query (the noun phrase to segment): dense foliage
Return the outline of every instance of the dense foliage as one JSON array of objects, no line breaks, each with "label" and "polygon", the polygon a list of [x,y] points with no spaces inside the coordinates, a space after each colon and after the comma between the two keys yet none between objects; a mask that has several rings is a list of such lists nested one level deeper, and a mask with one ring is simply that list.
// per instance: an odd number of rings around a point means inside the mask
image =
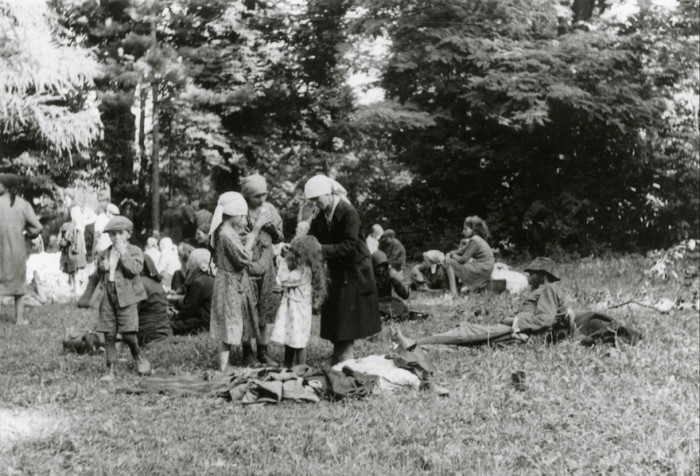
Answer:
[{"label": "dense foliage", "polygon": [[[457,241],[463,217],[476,213],[487,219],[497,243],[537,253],[579,253],[656,248],[700,234],[698,135],[698,1],[684,2],[671,11],[649,5],[621,18],[611,13],[626,2],[531,0],[435,0],[229,1],[179,0],[51,0],[64,28],[54,35],[69,48],[92,47],[103,69],[93,88],[89,74],[82,85],[97,92],[105,139],[92,144],[95,128],[79,129],[87,136],[54,135],[54,149],[79,148],[92,181],[109,180],[116,200],[128,195],[139,200],[143,227],[148,227],[154,161],[160,173],[159,189],[167,199],[194,195],[212,198],[220,191],[238,188],[238,176],[258,170],[274,185],[270,199],[280,207],[291,231],[300,205],[303,180],[319,171],[335,175],[348,189],[368,228],[374,221],[395,229],[414,254],[428,247],[450,248]],[[357,73],[371,78],[363,87],[382,86],[387,100],[363,106],[347,79]],[[17,167],[24,159],[3,145],[2,157]],[[40,134],[22,136],[34,150],[48,141]],[[55,180],[65,183],[72,178],[70,167],[55,168]],[[153,151],[154,110],[159,124],[160,148]],[[80,90],[63,99],[82,105],[87,96]],[[372,52],[373,41],[386,45],[382,53]],[[2,116],[5,131],[14,118]],[[6,19],[12,11],[1,2]],[[78,75],[86,68],[70,67]]]}]

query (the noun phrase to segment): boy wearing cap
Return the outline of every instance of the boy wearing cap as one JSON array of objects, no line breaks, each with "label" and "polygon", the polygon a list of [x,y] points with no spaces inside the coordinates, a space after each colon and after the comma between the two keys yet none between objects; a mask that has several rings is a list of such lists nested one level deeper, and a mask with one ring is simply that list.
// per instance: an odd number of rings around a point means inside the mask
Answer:
[{"label": "boy wearing cap", "polygon": [[140,276],[143,266],[144,258],[140,249],[128,242],[133,230],[133,223],[125,217],[115,216],[109,220],[103,231],[108,234],[112,244],[105,250],[98,252],[96,259],[97,269],[104,292],[99,309],[99,317],[96,331],[104,333],[107,372],[102,381],[112,381],[115,375],[116,345],[116,334],[120,333],[124,342],[129,346],[138,374],[142,375],[150,373],[150,365],[140,354],[137,338],[138,324],[138,302],[148,297]]}]

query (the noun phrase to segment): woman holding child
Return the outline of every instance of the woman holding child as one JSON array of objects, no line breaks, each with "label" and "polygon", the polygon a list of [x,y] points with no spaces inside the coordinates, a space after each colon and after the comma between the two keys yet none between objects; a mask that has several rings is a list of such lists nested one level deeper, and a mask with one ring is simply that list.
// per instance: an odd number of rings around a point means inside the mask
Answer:
[{"label": "woman holding child", "polygon": [[309,234],[317,238],[322,247],[322,254],[327,264],[330,281],[327,292],[327,297],[321,308],[321,337],[332,342],[334,346],[332,361],[338,362],[354,358],[354,340],[371,336],[381,330],[377,293],[370,255],[364,239],[360,237],[360,220],[357,212],[345,196],[345,191],[338,183],[324,175],[316,175],[306,183],[304,192],[307,199],[313,201],[317,209],[310,223]]}]

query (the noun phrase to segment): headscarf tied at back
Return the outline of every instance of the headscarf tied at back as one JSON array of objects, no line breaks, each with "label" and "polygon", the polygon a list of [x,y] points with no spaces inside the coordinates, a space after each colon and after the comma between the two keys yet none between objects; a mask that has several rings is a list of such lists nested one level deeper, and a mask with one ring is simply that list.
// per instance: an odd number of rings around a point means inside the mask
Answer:
[{"label": "headscarf tied at back", "polygon": [[213,264],[211,260],[211,255],[210,251],[204,248],[199,248],[192,251],[187,261],[185,268],[185,285],[188,285],[195,278],[197,270],[212,276],[215,274],[213,267]]},{"label": "headscarf tied at back", "polygon": [[318,174],[307,181],[305,185],[304,192],[307,199],[315,198],[324,195],[330,194],[338,196],[347,202],[350,203],[347,197],[347,192],[345,188],[336,181],[322,174]]},{"label": "headscarf tied at back", "polygon": [[214,234],[223,221],[223,215],[234,216],[243,216],[248,214],[248,206],[243,196],[237,192],[226,192],[219,197],[213,216],[209,231],[210,241],[211,246],[214,247]]},{"label": "headscarf tied at back", "polygon": [[266,179],[262,176],[258,174],[253,174],[242,179],[241,186],[241,192],[244,197],[249,197],[265,193],[268,191],[267,186]]}]

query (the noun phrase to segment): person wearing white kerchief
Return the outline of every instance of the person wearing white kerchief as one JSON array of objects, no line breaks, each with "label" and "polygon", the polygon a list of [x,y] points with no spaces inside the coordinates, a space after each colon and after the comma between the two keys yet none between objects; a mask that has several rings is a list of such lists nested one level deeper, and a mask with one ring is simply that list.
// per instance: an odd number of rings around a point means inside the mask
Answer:
[{"label": "person wearing white kerchief", "polygon": [[332,362],[336,363],[354,358],[354,341],[378,333],[381,329],[381,322],[378,308],[378,299],[370,254],[364,240],[360,236],[360,220],[357,212],[346,197],[347,193],[341,185],[324,175],[316,175],[307,181],[304,191],[307,199],[313,201],[318,209],[311,221],[309,234],[317,238],[321,244],[323,256],[327,263],[330,280],[328,296],[321,309],[321,337],[334,343]]},{"label": "person wearing white kerchief", "polygon": [[159,245],[161,254],[157,265],[157,269],[162,278],[162,283],[166,290],[169,290],[171,286],[173,276],[175,272],[181,269],[181,263],[179,258],[178,251],[171,238],[165,237],[160,240]]},{"label": "person wearing white kerchief", "polygon": [[248,205],[248,224],[245,231],[250,232],[254,223],[260,218],[266,221],[260,232],[252,250],[253,254],[249,272],[255,288],[260,329],[260,339],[256,342],[257,359],[260,363],[270,366],[278,366],[277,362],[271,359],[268,353],[269,338],[273,327],[281,300],[281,293],[274,292],[277,287],[276,279],[277,269],[273,245],[280,243],[284,237],[282,223],[282,219],[276,209],[271,203],[267,202],[268,188],[265,178],[258,174],[253,174],[242,179],[241,184],[241,191]]},{"label": "person wearing white kerchief", "polygon": [[243,242],[241,236],[245,229],[248,206],[243,196],[236,192],[228,192],[220,195],[211,223],[210,236],[214,251],[214,262],[217,268],[212,298],[210,328],[210,336],[220,342],[219,361],[219,370],[224,371],[228,363],[229,355],[232,346],[243,345],[243,366],[254,365],[258,361],[253,357],[251,339],[259,339],[258,317],[253,286],[248,271],[251,261],[253,247],[260,231],[267,222],[263,213],[257,220]]}]

